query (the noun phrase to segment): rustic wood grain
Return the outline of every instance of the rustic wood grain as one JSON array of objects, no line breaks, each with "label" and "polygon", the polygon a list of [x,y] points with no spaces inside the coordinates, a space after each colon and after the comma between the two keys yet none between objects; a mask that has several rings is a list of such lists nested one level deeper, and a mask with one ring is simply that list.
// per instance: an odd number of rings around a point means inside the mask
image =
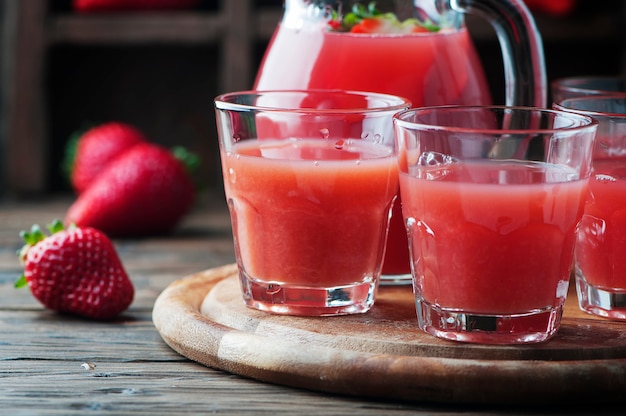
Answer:
[{"label": "rustic wood grain", "polygon": [[[153,314],[155,325],[167,343],[182,355],[206,365],[265,381],[321,391],[372,397],[453,403],[557,403],[562,402],[593,403],[626,400],[626,334],[623,323],[577,316],[577,306],[571,302],[567,305],[560,331],[551,341],[534,345],[498,346],[457,343],[438,339],[421,332],[417,327],[412,296],[409,288],[381,287],[376,305],[366,314],[325,318],[311,318],[273,315],[247,308],[242,304],[235,264],[208,270],[173,283],[157,298]],[[570,308],[574,312],[573,317],[568,316]]]},{"label": "rustic wood grain", "polygon": [[[47,311],[24,290],[14,290],[13,281],[21,270],[14,251],[22,245],[17,234],[35,222],[44,224],[55,218],[62,217],[73,198],[44,199],[25,201],[0,200],[0,415],[81,415],[92,414],[125,415],[225,414],[318,415],[440,415],[553,414],[604,414],[613,412],[609,406],[574,406],[564,403],[537,407],[501,406],[491,403],[483,405],[458,405],[346,396],[266,383],[204,366],[178,353],[164,342],[152,321],[152,313],[156,298],[168,287],[183,278],[233,262],[232,242],[227,210],[220,194],[206,199],[181,225],[173,235],[147,239],[119,240],[114,241],[137,290],[135,300],[127,312],[114,322],[98,323]],[[96,366],[92,371],[82,367],[87,362]],[[487,387],[497,380],[483,380]]]}]

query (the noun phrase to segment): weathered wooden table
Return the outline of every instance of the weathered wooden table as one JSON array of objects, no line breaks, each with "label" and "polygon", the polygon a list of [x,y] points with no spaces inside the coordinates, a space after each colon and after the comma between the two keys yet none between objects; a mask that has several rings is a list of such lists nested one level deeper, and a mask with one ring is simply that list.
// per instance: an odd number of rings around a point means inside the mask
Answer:
[{"label": "weathered wooden table", "polygon": [[542,408],[458,405],[377,400],[328,394],[260,382],[203,366],[180,355],[165,344],[151,319],[155,299],[174,281],[201,271],[232,263],[234,259],[228,214],[220,193],[204,199],[173,235],[160,238],[115,240],[119,253],[136,288],[136,298],[128,311],[115,322],[97,323],[44,310],[26,289],[15,290],[12,283],[22,271],[15,252],[22,246],[18,232],[34,223],[46,224],[55,218],[61,218],[72,200],[67,198],[22,202],[0,201],[0,414],[12,415],[131,414],[317,414],[321,415],[488,414],[579,414],[612,412],[623,414],[612,406],[568,406],[564,403]]}]

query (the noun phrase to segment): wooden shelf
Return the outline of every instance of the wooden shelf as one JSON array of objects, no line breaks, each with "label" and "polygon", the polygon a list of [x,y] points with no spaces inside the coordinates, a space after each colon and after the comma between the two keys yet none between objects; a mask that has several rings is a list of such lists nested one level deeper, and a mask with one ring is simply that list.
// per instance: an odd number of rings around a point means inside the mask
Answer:
[{"label": "wooden shelf", "polygon": [[178,13],[174,15],[159,14],[123,15],[60,15],[51,19],[49,33],[49,43],[95,44],[114,44],[171,43],[175,42],[196,43],[217,42],[222,36],[226,23],[222,15],[185,13]]},{"label": "wooden shelf", "polygon": [[[47,36],[50,43],[63,43],[96,45],[101,44],[144,44],[167,43],[203,44],[217,42],[235,32],[228,18],[228,13],[216,13],[178,12],[174,14],[155,13],[127,14],[87,15],[63,14],[51,18]],[[280,19],[282,10],[274,8],[254,9],[254,17],[250,16],[252,27],[249,39],[269,39]],[[242,11],[237,7],[237,14]]]},{"label": "wooden shelf", "polygon": [[217,63],[219,76],[217,81],[222,91],[232,91],[247,88],[254,71],[253,50],[256,42],[269,40],[282,14],[282,7],[255,7],[254,0],[219,0],[216,10],[94,14],[52,13],[46,0],[0,0],[0,13],[2,33],[0,92],[2,99],[0,109],[0,183],[8,194],[38,194],[46,191],[50,140],[45,100],[46,52],[49,47],[62,44],[103,46],[116,45],[194,45],[219,44],[220,57]]}]

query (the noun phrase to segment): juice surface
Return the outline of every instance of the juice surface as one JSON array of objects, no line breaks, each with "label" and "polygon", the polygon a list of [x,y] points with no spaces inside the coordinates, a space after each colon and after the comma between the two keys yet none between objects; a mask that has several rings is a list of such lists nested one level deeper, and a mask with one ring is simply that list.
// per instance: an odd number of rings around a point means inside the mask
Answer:
[{"label": "juice surface", "polygon": [[334,141],[310,139],[306,140],[268,140],[236,143],[231,152],[221,152],[226,195],[231,211],[236,246],[248,274],[263,281],[295,285],[300,284],[332,287],[361,281],[373,277],[373,271],[379,271],[389,209],[397,192],[398,174],[395,158],[389,148],[359,140],[342,140],[338,143]]},{"label": "juice surface", "polygon": [[583,273],[588,283],[599,288],[607,290],[622,289],[626,288],[626,260],[624,256],[626,252],[626,159],[605,159],[603,160],[594,160],[594,172],[591,177],[589,186],[590,196],[585,207],[585,212],[581,224],[576,249],[577,264]]},{"label": "juice surface", "polygon": [[[329,32],[322,26],[297,30],[280,25],[275,33],[259,71],[255,85],[255,89],[331,89],[335,88],[377,92],[398,95],[409,99],[414,106],[445,104],[489,104],[491,99],[486,80],[476,52],[466,29],[428,33],[401,35],[373,35]],[[398,198],[394,206],[383,270],[383,274],[401,274],[410,273],[407,239]]]},{"label": "juice surface", "polygon": [[526,167],[494,163],[476,164],[466,171],[463,163],[448,170],[444,176],[435,180],[419,179],[406,173],[399,174],[405,215],[414,219],[410,237],[412,249],[419,260],[415,262],[416,276],[421,285],[423,298],[430,303],[446,308],[459,308],[469,312],[491,314],[512,314],[544,308],[565,300],[571,268],[576,227],[582,215],[587,180],[559,182],[568,173],[539,163],[530,174]]}]

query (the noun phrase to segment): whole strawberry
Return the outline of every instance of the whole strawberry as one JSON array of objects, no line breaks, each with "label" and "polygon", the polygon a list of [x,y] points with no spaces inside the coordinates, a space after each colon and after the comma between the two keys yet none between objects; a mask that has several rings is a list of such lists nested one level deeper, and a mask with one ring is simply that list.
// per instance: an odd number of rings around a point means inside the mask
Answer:
[{"label": "whole strawberry", "polygon": [[[96,228],[111,236],[122,237],[133,237],[166,233],[172,230],[193,205],[195,198],[195,186],[185,164],[167,149],[155,144],[144,143],[135,146],[118,157],[105,168],[88,189],[81,194],[68,210],[65,220],[66,224],[73,223],[78,225]],[[197,161],[192,157],[192,162]]]},{"label": "whole strawberry", "polygon": [[148,141],[143,133],[131,125],[114,121],[99,125],[88,130],[79,136],[75,141],[71,141],[68,146],[65,164],[70,177],[72,188],[79,194],[89,187],[89,186],[104,168],[109,163],[125,151],[140,143]]},{"label": "whole strawberry", "polygon": [[46,307],[53,310],[99,320],[109,320],[128,308],[134,298],[134,288],[123,266],[111,241],[100,231],[90,228],[82,228],[74,226],[64,229],[62,222],[57,220],[49,226],[50,236],[45,235],[38,225],[33,226],[30,231],[20,233],[26,243],[20,252],[20,257],[24,267],[24,274],[16,284],[17,287],[28,284],[33,295]]}]

